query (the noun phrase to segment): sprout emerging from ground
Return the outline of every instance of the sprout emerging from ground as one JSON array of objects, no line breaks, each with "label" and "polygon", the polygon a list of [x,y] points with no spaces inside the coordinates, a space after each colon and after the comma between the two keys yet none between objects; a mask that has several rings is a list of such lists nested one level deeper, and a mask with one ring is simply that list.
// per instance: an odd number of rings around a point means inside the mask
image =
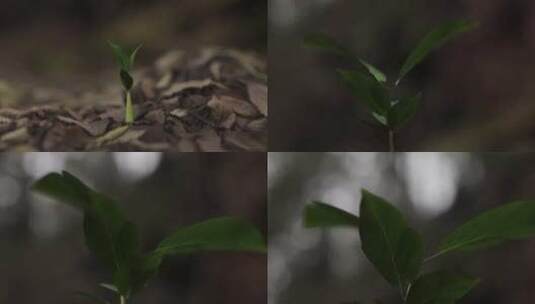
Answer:
[{"label": "sprout emerging from ground", "polygon": [[120,77],[122,85],[124,90],[125,96],[125,124],[132,124],[134,120],[134,113],[132,103],[131,89],[132,89],[134,82],[131,72],[135,59],[137,53],[142,46],[142,45],[137,46],[135,49],[127,50],[124,49],[118,45],[108,40],[108,43],[112,49],[115,55],[117,61],[120,67]]}]

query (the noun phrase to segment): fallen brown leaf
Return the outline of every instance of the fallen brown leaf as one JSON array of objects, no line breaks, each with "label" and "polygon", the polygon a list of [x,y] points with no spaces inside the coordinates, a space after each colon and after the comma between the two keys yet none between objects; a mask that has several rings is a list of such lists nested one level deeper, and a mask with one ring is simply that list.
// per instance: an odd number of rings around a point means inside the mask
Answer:
[{"label": "fallen brown leaf", "polygon": [[249,82],[247,85],[249,97],[251,101],[264,116],[268,117],[268,90],[267,86],[256,83]]},{"label": "fallen brown leaf", "polygon": [[250,103],[244,100],[243,100],[228,96],[213,96],[211,100],[207,104],[207,106],[217,113],[218,117],[225,117],[233,112],[239,115],[246,117],[257,117],[259,114],[258,110]]}]

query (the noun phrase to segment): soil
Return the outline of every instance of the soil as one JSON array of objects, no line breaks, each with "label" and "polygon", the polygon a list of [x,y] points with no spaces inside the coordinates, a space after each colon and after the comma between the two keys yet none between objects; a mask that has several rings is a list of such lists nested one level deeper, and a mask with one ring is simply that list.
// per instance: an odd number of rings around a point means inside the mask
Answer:
[{"label": "soil", "polygon": [[188,52],[178,50],[170,52],[160,58],[151,66],[134,73],[137,84],[133,90],[133,98],[136,120],[131,126],[124,125],[124,110],[119,82],[94,92],[71,93],[50,89],[36,89],[22,93],[0,82],[0,102],[3,106],[0,110],[0,151],[178,151],[182,152],[263,151],[267,150],[267,125],[268,119],[266,62],[257,55],[236,50],[211,48]]}]

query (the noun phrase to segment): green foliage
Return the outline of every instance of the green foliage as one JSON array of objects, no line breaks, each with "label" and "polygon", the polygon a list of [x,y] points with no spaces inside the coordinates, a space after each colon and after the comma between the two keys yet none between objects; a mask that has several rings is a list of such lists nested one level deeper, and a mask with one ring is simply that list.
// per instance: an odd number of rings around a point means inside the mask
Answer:
[{"label": "green foliage", "polygon": [[131,90],[134,84],[134,80],[131,74],[131,70],[134,64],[136,56],[138,52],[142,45],[137,46],[135,49],[127,50],[124,49],[118,45],[108,40],[108,43],[112,50],[116,58],[118,64],[120,68],[119,76],[123,87],[125,92],[126,101],[125,112],[125,122],[129,124],[133,123],[134,117],[134,112],[132,107],[132,103],[130,90]]},{"label": "green foliage", "polygon": [[160,255],[182,254],[186,254],[209,250],[212,251],[238,251],[265,252],[265,247],[263,243],[261,234],[248,223],[244,221],[229,217],[223,217],[202,222],[189,227],[178,229],[160,243],[156,250]]},{"label": "green foliage", "polygon": [[408,226],[399,210],[398,210],[383,199],[366,191],[362,191],[362,198],[360,208],[360,227],[359,229],[362,249],[366,256],[389,283],[399,288],[404,294],[409,285],[418,274],[423,258],[423,246],[420,235]]},{"label": "green foliage", "polygon": [[307,206],[304,211],[304,223],[305,227],[309,228],[318,227],[332,227],[341,226],[358,227],[358,217],[350,213],[335,207],[319,202],[314,202]]},{"label": "green foliage", "polygon": [[417,65],[422,62],[429,53],[434,50],[441,47],[448,42],[461,34],[474,29],[477,25],[477,23],[466,21],[454,21],[442,25],[425,36],[411,53],[403,65],[398,78],[397,83],[404,77]]},{"label": "green foliage", "polygon": [[385,74],[380,70],[366,61],[355,56],[352,53],[349,49],[343,46],[333,38],[323,33],[316,33],[305,36],[304,41],[304,45],[309,48],[317,49],[325,52],[344,57],[353,61],[360,63],[361,66],[365,68],[370,75],[373,76],[376,81],[381,82],[386,82],[387,78]]},{"label": "green foliage", "polygon": [[124,70],[121,70],[120,72],[120,76],[122,84],[126,91],[128,91],[132,88],[134,80],[130,74]]},{"label": "green foliage", "polygon": [[[166,238],[152,251],[146,254],[142,254],[140,242],[136,226],[127,220],[122,211],[114,200],[89,188],[77,178],[67,172],[48,174],[34,183],[33,190],[61,202],[75,207],[84,213],[84,234],[87,247],[112,273],[112,284],[100,284],[105,288],[116,292],[123,301],[142,288],[150,278],[156,274],[164,257],[170,255],[183,255],[206,251],[245,251],[262,253],[266,251],[263,238],[259,231],[251,224],[240,219],[229,217],[215,218],[187,227],[180,228]],[[90,296],[94,301],[99,298]],[[88,294],[78,293],[86,296]]]},{"label": "green foliage", "polygon": [[339,76],[343,83],[345,83],[359,99],[367,105],[371,111],[382,115],[386,114],[389,109],[390,105],[389,97],[387,89],[380,83],[369,78],[357,71],[341,70],[337,70]]},{"label": "green foliage", "polygon": [[309,48],[314,48],[337,55],[346,57],[350,58],[354,57],[350,50],[343,46],[337,41],[333,38],[326,34],[322,33],[312,33],[304,36],[304,45]]},{"label": "green foliage", "polygon": [[74,176],[67,172],[62,172],[62,174],[56,173],[51,173],[36,182],[32,185],[33,190],[45,194],[51,198],[66,204],[69,204],[82,210],[86,210],[90,203],[90,199],[89,195],[90,191],[87,186]]},{"label": "green foliage", "polygon": [[[444,24],[427,34],[410,54],[404,63],[395,82],[389,83],[386,75],[378,68],[356,56],[347,48],[333,38],[323,33],[308,34],[304,39],[304,46],[316,49],[348,59],[359,65],[356,69],[337,70],[342,83],[348,86],[356,98],[367,106],[373,119],[389,132],[391,136],[403,126],[408,123],[417,112],[421,102],[421,93],[410,96],[396,96],[396,89],[402,79],[428,56],[430,52],[441,47],[449,41],[462,34],[476,27],[476,23],[464,21],[457,21]],[[364,74],[361,70],[365,70]]]},{"label": "green foliage", "polygon": [[108,41],[109,46],[111,47],[113,52],[120,67],[120,78],[122,82],[124,88],[127,92],[132,88],[133,82],[133,78],[130,73],[132,68],[135,61],[135,58],[138,52],[142,45],[137,46],[135,49],[127,50],[124,49],[120,46],[110,41]]},{"label": "green foliage", "polygon": [[363,189],[360,207],[360,217],[322,203],[315,202],[305,207],[304,218],[304,227],[327,227],[344,226],[357,229],[360,235],[362,251],[388,283],[399,290],[403,302],[409,304],[453,304],[476,286],[479,280],[469,276],[440,270],[422,275],[421,268],[425,262],[449,252],[460,250],[467,251],[496,245],[506,240],[522,239],[535,236],[535,201],[524,201],[509,203],[481,214],[455,230],[442,241],[437,252],[423,260],[423,242],[418,232],[409,227],[400,211],[384,199]]},{"label": "green foliage", "polygon": [[397,129],[401,127],[410,121],[417,111],[421,104],[422,94],[419,94],[413,97],[402,97],[399,101],[395,102],[392,106],[388,111],[387,117],[387,121],[389,125],[392,129]]},{"label": "green foliage", "polygon": [[482,214],[469,221],[455,230],[444,239],[439,246],[438,251],[439,255],[454,251],[468,251],[487,247],[498,244],[504,241],[509,240],[528,238],[535,235],[535,204],[531,201],[518,201],[493,209]]},{"label": "green foliage", "polygon": [[445,271],[438,271],[423,275],[417,279],[413,286],[411,288],[407,300],[407,304],[419,304],[423,303],[428,304],[433,304],[454,303],[465,295],[478,284],[479,279],[464,275],[460,275]]}]

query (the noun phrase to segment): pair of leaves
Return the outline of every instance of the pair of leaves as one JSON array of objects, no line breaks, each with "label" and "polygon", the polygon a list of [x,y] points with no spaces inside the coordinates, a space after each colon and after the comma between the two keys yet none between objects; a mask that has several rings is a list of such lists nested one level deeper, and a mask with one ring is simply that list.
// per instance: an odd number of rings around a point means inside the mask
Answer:
[{"label": "pair of leaves", "polygon": [[[443,24],[430,32],[423,38],[411,52],[403,64],[396,82],[397,83],[419,64],[433,51],[441,47],[461,34],[474,29],[479,24],[469,21],[456,21]],[[379,82],[386,82],[388,77],[380,70],[362,59],[354,56],[350,50],[328,35],[323,33],[314,33],[305,36],[304,41],[305,46],[317,49],[351,59],[355,59],[362,64],[375,79]]]},{"label": "pair of leaves", "polygon": [[360,58],[354,56],[351,51],[347,48],[343,46],[333,38],[323,33],[313,33],[305,36],[304,41],[305,46],[312,48],[319,49],[326,52],[343,57],[347,58],[353,61],[360,63],[375,80],[383,83],[387,81],[387,76],[380,70],[366,61]]},{"label": "pair of leaves", "polygon": [[404,97],[394,102],[391,102],[389,91],[387,87],[383,84],[375,81],[357,71],[352,71],[338,70],[338,73],[343,82],[352,90],[353,94],[366,104],[371,111],[373,116],[378,123],[392,130],[398,129],[410,121],[420,107],[421,103],[422,95],[420,94],[410,97]]},{"label": "pair of leaves", "polygon": [[[362,59],[354,56],[350,50],[328,35],[321,33],[307,35],[304,40],[305,46],[321,50],[357,62],[366,69],[371,78],[356,70],[341,70],[337,71],[343,83],[349,86],[355,96],[367,105],[376,121],[392,130],[399,128],[408,122],[416,113],[420,105],[421,95],[401,98],[396,101],[392,101],[387,84],[387,77],[381,70]],[[411,53],[403,64],[394,86],[397,86],[402,79],[434,50],[442,46],[457,36],[474,28],[476,23],[464,21],[456,21],[442,25],[425,36]]]},{"label": "pair of leaves", "polygon": [[136,58],[137,53],[142,46],[140,45],[133,49],[128,50],[124,49],[120,46],[110,41],[108,41],[109,46],[111,47],[113,51],[117,61],[120,67],[120,78],[123,86],[126,91],[128,91],[132,88],[134,80],[131,74],[131,70],[135,61],[135,56]]},{"label": "pair of leaves", "polygon": [[[305,208],[304,217],[305,227],[358,227],[362,244],[362,250],[370,261],[390,284],[400,288],[408,304],[435,304],[452,303],[459,299],[478,283],[477,278],[440,271],[418,276],[422,263],[423,244],[419,234],[407,225],[399,210],[385,200],[364,190],[360,207],[360,217],[326,204],[315,202]],[[507,204],[483,213],[465,223],[445,237],[438,247],[438,252],[433,257],[456,251],[469,251],[493,246],[507,240],[522,239],[535,236],[535,201],[520,201]]]},{"label": "pair of leaves", "polygon": [[161,242],[155,250],[146,255],[141,252],[139,237],[136,226],[127,220],[115,202],[107,196],[92,190],[75,177],[67,172],[60,173],[51,173],[40,179],[33,186],[34,190],[51,198],[78,208],[84,213],[84,234],[87,246],[94,255],[112,271],[114,285],[122,296],[127,297],[142,288],[150,278],[156,274],[164,257],[176,254],[189,254],[201,251],[238,251],[265,252],[265,245],[262,236],[258,230],[249,223],[240,219],[229,217],[212,219],[187,227],[178,229],[168,237]]},{"label": "pair of leaves", "polygon": [[386,114],[390,108],[390,97],[387,88],[381,83],[374,80],[355,70],[336,70],[342,82],[350,88],[354,96],[366,104],[367,107],[374,113],[381,115],[386,115]]},{"label": "pair of leaves", "polygon": [[423,246],[420,236],[416,231],[409,227],[399,211],[383,199],[363,189],[360,207],[360,218],[337,208],[323,204],[314,203],[305,208],[305,225],[309,227],[358,226],[362,249],[366,256],[386,280],[392,285],[397,287],[405,293],[410,283],[417,277],[423,258]]}]

